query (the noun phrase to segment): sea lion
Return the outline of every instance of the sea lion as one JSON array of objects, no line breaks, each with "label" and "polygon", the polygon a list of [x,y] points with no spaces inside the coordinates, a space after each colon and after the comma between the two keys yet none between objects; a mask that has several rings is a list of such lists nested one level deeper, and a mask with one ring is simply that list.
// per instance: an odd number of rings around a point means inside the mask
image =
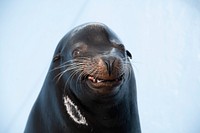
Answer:
[{"label": "sea lion", "polygon": [[136,83],[134,73],[129,58],[132,58],[131,54],[124,46],[113,31],[110,30],[106,25],[99,23],[88,23],[79,26],[73,29],[64,36],[59,43],[55,51],[51,65],[40,93],[32,109],[25,129],[25,133],[48,133],[52,132],[59,133],[137,133],[141,133],[136,94]]}]

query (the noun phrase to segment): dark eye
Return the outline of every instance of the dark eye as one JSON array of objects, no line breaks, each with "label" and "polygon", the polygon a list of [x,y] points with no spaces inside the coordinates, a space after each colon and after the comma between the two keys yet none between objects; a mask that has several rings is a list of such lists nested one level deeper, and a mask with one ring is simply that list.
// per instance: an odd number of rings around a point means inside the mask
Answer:
[{"label": "dark eye", "polygon": [[53,62],[55,62],[61,58],[61,54],[60,53],[56,54],[53,58]]},{"label": "dark eye", "polygon": [[132,54],[127,50],[126,49],[126,53],[129,58],[132,59]]},{"label": "dark eye", "polygon": [[120,44],[119,46],[120,50],[125,51],[125,48],[123,44]]},{"label": "dark eye", "polygon": [[79,49],[75,49],[72,54],[73,57],[75,57],[79,56],[81,52],[80,51]]}]

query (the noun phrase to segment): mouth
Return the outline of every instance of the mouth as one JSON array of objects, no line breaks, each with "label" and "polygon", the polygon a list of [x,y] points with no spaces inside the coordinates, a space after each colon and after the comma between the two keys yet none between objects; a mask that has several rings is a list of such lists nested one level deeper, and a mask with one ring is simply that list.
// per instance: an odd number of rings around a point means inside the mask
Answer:
[{"label": "mouth", "polygon": [[89,87],[96,92],[102,94],[112,94],[110,93],[115,92],[119,89],[116,88],[120,88],[117,86],[120,86],[124,78],[124,74],[116,78],[110,79],[111,78],[107,79],[100,78],[90,75],[87,76],[87,81],[86,81]]},{"label": "mouth", "polygon": [[113,83],[122,81],[124,76],[122,75],[119,77],[115,79],[102,79],[94,77],[94,76],[89,75],[88,74],[87,79],[94,83]]}]

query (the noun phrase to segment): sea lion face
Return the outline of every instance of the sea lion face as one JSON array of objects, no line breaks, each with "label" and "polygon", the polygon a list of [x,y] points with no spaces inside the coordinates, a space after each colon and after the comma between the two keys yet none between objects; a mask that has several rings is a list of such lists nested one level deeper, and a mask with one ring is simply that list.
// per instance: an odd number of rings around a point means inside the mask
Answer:
[{"label": "sea lion face", "polygon": [[100,24],[92,24],[80,26],[71,31],[68,35],[68,37],[64,43],[64,47],[62,50],[62,57],[63,57],[61,66],[62,72],[60,76],[63,76],[66,83],[70,85],[71,90],[77,95],[82,94],[91,93],[103,96],[116,94],[120,90],[120,86],[123,84],[127,77],[130,67],[130,63],[128,57],[131,57],[131,54],[127,51],[122,43],[110,29],[104,25]]},{"label": "sea lion face", "polygon": [[124,75],[123,61],[124,55],[124,51],[117,48],[119,46],[115,46],[108,43],[107,44],[103,44],[103,42],[99,42],[101,43],[94,46],[90,44],[81,42],[75,46],[75,47],[72,53],[72,57],[77,66],[79,66],[83,75],[83,82],[85,82],[89,88],[93,90],[95,92],[101,94],[109,94],[117,90],[118,86],[122,83]]}]

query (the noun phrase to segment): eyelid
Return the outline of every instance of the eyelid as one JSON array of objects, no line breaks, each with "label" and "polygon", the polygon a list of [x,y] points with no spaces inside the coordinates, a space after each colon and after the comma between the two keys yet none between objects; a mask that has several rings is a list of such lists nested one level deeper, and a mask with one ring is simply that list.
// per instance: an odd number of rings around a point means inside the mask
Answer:
[{"label": "eyelid", "polygon": [[61,58],[61,54],[59,53],[53,57],[53,62],[54,62],[60,59]]},{"label": "eyelid", "polygon": [[119,48],[122,50],[125,50],[125,46],[123,44],[119,44]]},{"label": "eyelid", "polygon": [[85,52],[86,50],[87,52],[87,45],[86,45],[83,43],[77,43],[77,45],[76,43],[73,51],[72,54],[73,58],[74,57],[78,56]]},{"label": "eyelid", "polygon": [[78,56],[79,54],[80,56],[80,52],[81,53],[79,48],[77,48],[73,50],[72,55],[74,57]]}]

